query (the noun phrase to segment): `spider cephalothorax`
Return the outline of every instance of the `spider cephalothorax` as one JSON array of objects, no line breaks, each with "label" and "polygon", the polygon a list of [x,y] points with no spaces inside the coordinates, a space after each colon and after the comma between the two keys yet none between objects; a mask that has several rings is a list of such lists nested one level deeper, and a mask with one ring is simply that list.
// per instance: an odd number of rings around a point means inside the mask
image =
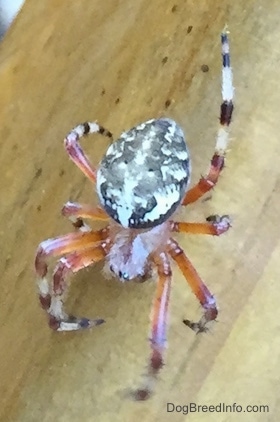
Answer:
[{"label": "spider cephalothorax", "polygon": [[[39,295],[41,305],[48,315],[50,328],[60,331],[68,331],[91,327],[103,323],[102,319],[93,320],[69,316],[63,308],[67,287],[67,275],[104,259],[106,269],[123,281],[134,279],[144,281],[155,271],[158,275],[156,294],[152,310],[151,347],[151,355],[147,373],[142,387],[136,391],[135,397],[140,400],[148,398],[153,390],[153,386],[163,362],[163,355],[166,341],[167,319],[172,274],[170,258],[178,265],[204,310],[202,317],[197,323],[184,319],[184,323],[197,332],[205,331],[209,322],[215,320],[218,312],[215,299],[201,279],[182,249],[172,236],[173,232],[219,235],[227,231],[230,226],[229,216],[210,216],[204,223],[191,223],[172,221],[176,208],[194,202],[214,187],[223,168],[228,141],[228,131],[233,110],[233,91],[229,51],[228,36],[226,30],[221,34],[223,63],[222,74],[222,99],[220,118],[220,126],[217,136],[215,151],[207,175],[201,178],[193,188],[187,190],[190,179],[190,160],[182,129],[173,120],[165,118],[149,120],[122,134],[117,141],[109,147],[97,170],[93,168],[78,142],[81,137],[91,133],[100,133],[112,139],[112,133],[96,123],[84,123],[73,129],[65,139],[65,147],[71,159],[96,186],[101,207],[93,207],[89,205],[69,202],[65,204],[62,210],[63,215],[69,217],[79,231],[42,242],[39,246],[36,257],[35,266],[38,279]],[[46,258],[62,256],[55,267],[51,283],[47,278],[48,269]],[[102,220],[107,223],[103,229],[94,232],[83,220],[92,219]]]}]

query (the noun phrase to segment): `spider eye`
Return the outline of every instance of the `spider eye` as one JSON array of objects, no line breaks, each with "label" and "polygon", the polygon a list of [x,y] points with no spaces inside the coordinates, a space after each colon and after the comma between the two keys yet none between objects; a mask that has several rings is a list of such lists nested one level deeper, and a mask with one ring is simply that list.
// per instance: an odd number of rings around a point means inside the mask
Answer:
[{"label": "spider eye", "polygon": [[125,280],[129,280],[129,275],[125,272],[123,272],[119,271],[119,278],[121,278]]},{"label": "spider eye", "polygon": [[154,227],[164,222],[173,214],[185,195],[190,179],[190,159],[183,132],[179,126],[171,119],[163,118],[148,121],[137,126],[122,134],[118,140],[110,146],[102,160],[97,173],[97,182],[96,186],[100,201],[105,210],[113,219],[124,227],[140,229]]}]

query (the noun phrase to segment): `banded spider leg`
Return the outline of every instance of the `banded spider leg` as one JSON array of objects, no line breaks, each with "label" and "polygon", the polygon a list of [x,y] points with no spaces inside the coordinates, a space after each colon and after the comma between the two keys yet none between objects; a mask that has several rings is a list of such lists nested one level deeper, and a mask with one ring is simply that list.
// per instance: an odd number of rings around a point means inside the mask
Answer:
[{"label": "banded spider leg", "polygon": [[189,189],[181,205],[187,205],[196,201],[207,192],[214,188],[224,167],[226,154],[229,140],[229,128],[231,121],[234,107],[233,103],[234,89],[232,79],[232,70],[230,64],[230,56],[228,36],[228,30],[225,28],[221,35],[222,51],[222,62],[223,66],[222,71],[222,102],[220,110],[220,126],[217,134],[215,150],[214,154],[211,159],[210,168],[207,175],[201,178],[197,184],[193,188]]},{"label": "banded spider leg", "polygon": [[142,387],[135,391],[134,396],[136,400],[146,400],[152,394],[157,377],[164,364],[163,359],[163,354],[166,347],[167,320],[172,276],[172,272],[167,254],[164,252],[154,257],[154,263],[157,268],[158,274],[158,278],[156,292],[151,313],[151,334],[150,338],[151,352],[150,360],[149,360],[147,373],[146,373]]},{"label": "banded spider leg", "polygon": [[[100,324],[105,321],[100,319],[94,320],[90,320],[86,318],[78,318],[67,315],[63,308],[68,283],[65,277],[72,273],[76,273],[81,269],[89,266],[101,260],[106,256],[108,245],[108,228],[97,231],[92,231],[89,226],[84,223],[83,219],[108,220],[108,215],[99,207],[92,207],[91,205],[67,202],[62,209],[62,214],[70,219],[75,227],[80,231],[76,233],[72,233],[52,239],[48,239],[40,244],[35,259],[35,268],[37,275],[40,301],[42,308],[49,314],[49,326],[55,330],[62,331],[76,330]],[[74,128],[67,136],[64,141],[65,147],[68,154],[72,160],[89,179],[94,183],[96,182],[96,170],[92,166],[82,149],[79,143],[80,138],[90,133],[100,133],[112,139],[112,134],[107,130],[96,123],[84,123]],[[51,284],[47,278],[48,267],[46,261],[50,257],[57,257],[62,255],[55,268]]]},{"label": "banded spider leg", "polygon": [[[64,146],[70,158],[92,183],[96,184],[96,168],[93,167],[80,145],[79,140],[86,135],[96,133],[102,134],[110,139],[113,137],[112,133],[96,122],[92,123],[86,122],[77,126],[68,134],[64,140]],[[87,204],[83,204],[67,202],[62,209],[62,215],[67,216],[72,222],[74,227],[79,229],[81,231],[91,231],[90,227],[84,223],[83,219],[108,220],[108,216],[101,207],[94,208]]]},{"label": "banded spider leg", "polygon": [[[107,214],[99,207],[95,208],[85,204],[67,202],[62,209],[62,214],[70,219],[75,227],[79,229],[81,233],[74,233],[45,241],[40,244],[36,257],[35,266],[38,278],[39,294],[41,305],[49,314],[49,323],[52,328],[58,330],[75,330],[100,323],[102,320],[91,321],[87,319],[79,319],[67,316],[63,309],[63,303],[66,290],[66,286],[65,277],[70,271],[75,272],[104,258],[106,253],[100,244],[97,246],[104,238],[105,229],[98,232],[92,232],[89,226],[84,223],[83,219],[86,218],[104,220],[108,220]],[[112,134],[101,126],[96,123],[84,123],[74,128],[67,136],[64,141],[65,147],[68,154],[72,160],[89,179],[94,183],[96,182],[96,171],[92,166],[87,157],[84,153],[79,143],[80,138],[90,133],[100,133],[111,138]],[[61,258],[56,268],[55,267],[51,288],[47,279],[47,269],[46,258],[50,256],[54,257],[69,254],[65,257]],[[89,232],[88,234],[82,232]]]},{"label": "banded spider leg", "polygon": [[[197,184],[187,192],[183,200],[182,205],[187,205],[196,201],[207,192],[214,188],[224,167],[226,154],[229,140],[229,129],[232,117],[234,107],[233,103],[234,89],[232,81],[232,70],[230,64],[230,57],[228,35],[226,27],[221,35],[222,51],[222,102],[220,112],[220,126],[217,134],[215,151],[212,157],[209,170],[206,176],[201,178]],[[199,322],[195,323],[185,319],[184,323],[198,333],[207,330],[206,323],[216,319],[218,313],[214,296],[210,292],[199,276],[197,272],[176,241],[172,239],[170,243],[168,251],[179,267],[190,285],[191,288],[203,307],[205,312]],[[221,217],[217,215],[212,215],[207,218],[207,223],[193,223],[173,222],[172,231],[179,232],[219,235],[228,230],[231,225],[229,216],[225,215]]]},{"label": "banded spider leg", "polygon": [[[107,248],[106,239],[108,234],[106,228],[98,231],[92,231],[88,233],[81,232],[73,233],[44,241],[39,246],[35,260],[35,266],[39,291],[39,298],[42,308],[48,313],[49,319],[49,324],[52,329],[59,331],[68,331],[81,329],[101,324],[104,321],[100,319],[92,320],[70,316],[64,311],[63,307],[69,281],[65,278],[71,273],[75,273],[103,259],[107,252]],[[51,284],[47,278],[48,268],[46,260],[50,257],[63,256],[58,262],[54,270]]]},{"label": "banded spider leg", "polygon": [[[201,279],[182,249],[174,239],[170,238],[167,245],[167,253],[163,252],[153,257],[153,262],[157,269],[158,277],[156,292],[151,313],[151,335],[150,339],[151,353],[147,371],[141,388],[137,389],[134,394],[135,400],[145,400],[149,398],[153,392],[155,383],[159,373],[164,364],[163,357],[166,345],[167,320],[171,286],[172,274],[171,268],[169,260],[169,255],[177,263],[188,283],[204,309],[204,313],[200,320],[196,323],[186,320],[182,321],[197,333],[207,331],[206,323],[216,319],[218,312],[215,299]],[[172,232],[177,232],[195,234],[205,234],[218,236],[226,232],[230,226],[230,222],[228,216],[213,216],[211,221],[204,223],[192,223],[170,222],[170,228]]]}]

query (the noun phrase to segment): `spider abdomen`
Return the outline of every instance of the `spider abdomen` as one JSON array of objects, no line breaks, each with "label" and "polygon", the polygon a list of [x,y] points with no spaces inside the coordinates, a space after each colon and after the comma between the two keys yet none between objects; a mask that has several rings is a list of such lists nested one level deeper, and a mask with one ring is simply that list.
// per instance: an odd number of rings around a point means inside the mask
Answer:
[{"label": "spider abdomen", "polygon": [[124,133],[109,147],[100,164],[97,174],[97,190],[101,204],[110,216],[124,227],[128,228],[151,228],[166,221],[177,208],[185,194],[190,178],[190,163],[189,154],[182,129],[172,119],[163,118],[150,120],[135,127]]}]

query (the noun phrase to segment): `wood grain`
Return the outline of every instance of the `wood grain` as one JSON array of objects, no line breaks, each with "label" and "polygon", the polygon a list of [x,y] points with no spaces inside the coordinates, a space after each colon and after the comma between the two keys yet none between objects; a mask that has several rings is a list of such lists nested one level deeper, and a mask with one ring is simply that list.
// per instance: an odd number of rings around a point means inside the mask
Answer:
[{"label": "wood grain", "polygon": [[[172,0],[106,1],[28,0],[0,46],[0,83],[1,149],[0,154],[1,220],[0,393],[0,420],[4,422],[125,421],[183,421],[187,417],[181,412],[167,413],[167,401],[183,406],[191,402],[203,405],[218,404],[269,405],[269,413],[189,413],[189,421],[279,421],[279,367],[280,348],[279,321],[280,198],[279,43],[279,1],[264,2],[260,0],[213,1]],[[180,123],[186,132],[193,163],[193,182],[206,170],[214,146],[220,102],[220,45],[219,34],[225,23],[229,25],[236,97],[230,149],[224,174],[210,200],[192,205],[181,214],[185,221],[202,221],[208,214],[227,213],[233,216],[233,227],[229,233],[219,238],[177,236],[180,242],[218,300],[220,309],[219,321],[208,335],[196,336],[182,324],[181,319],[199,317],[200,309],[179,271],[175,268],[166,363],[153,398],[146,403],[134,403],[126,397],[126,390],[139,384],[148,354],[149,311],[154,289],[154,283],[121,285],[114,280],[104,280],[100,265],[76,276],[68,303],[69,309],[79,315],[105,318],[107,324],[89,332],[61,334],[51,333],[37,300],[33,264],[35,250],[40,240],[70,231],[72,226],[60,216],[60,206],[69,199],[96,203],[92,187],[65,154],[62,141],[69,129],[81,121],[96,119],[117,136],[124,130],[151,117],[170,116]],[[94,162],[98,162],[108,145],[100,136],[85,141],[85,147]],[[203,65],[210,67],[208,73],[201,70]]]}]

